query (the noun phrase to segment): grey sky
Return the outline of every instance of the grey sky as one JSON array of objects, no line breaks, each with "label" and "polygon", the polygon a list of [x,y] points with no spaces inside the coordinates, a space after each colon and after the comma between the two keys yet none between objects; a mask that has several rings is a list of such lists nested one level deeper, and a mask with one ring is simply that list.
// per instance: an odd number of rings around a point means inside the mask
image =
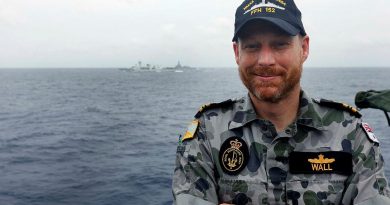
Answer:
[{"label": "grey sky", "polygon": [[[205,1],[193,0],[97,0],[0,0],[0,67],[130,67],[139,60],[156,65],[169,66],[176,64],[178,60],[187,65],[205,67],[235,67],[231,42],[235,9],[242,0],[209,0]],[[369,1],[365,0],[295,0],[303,15],[303,21],[307,32],[311,39],[311,52],[306,66],[326,67],[345,66],[390,66],[390,0]]]}]

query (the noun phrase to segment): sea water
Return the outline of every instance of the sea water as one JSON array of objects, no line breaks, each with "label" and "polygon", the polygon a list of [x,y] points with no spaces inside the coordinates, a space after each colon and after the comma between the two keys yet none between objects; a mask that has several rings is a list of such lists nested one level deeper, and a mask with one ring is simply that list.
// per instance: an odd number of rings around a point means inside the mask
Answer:
[{"label": "sea water", "polygon": [[[171,181],[174,168],[175,155],[178,136],[184,133],[187,126],[201,105],[210,102],[218,102],[231,98],[239,97],[246,94],[235,68],[224,69],[204,69],[181,72],[128,72],[117,69],[0,69],[0,204],[15,205],[57,205],[80,204],[84,205],[159,204],[172,204]],[[345,102],[353,105],[355,93],[362,90],[377,89],[375,90],[390,89],[390,69],[380,68],[304,68],[302,86],[311,97],[324,98]],[[390,177],[390,131],[383,112],[376,110],[362,110],[366,121],[373,125],[376,134],[380,140],[386,164],[386,175]]]}]

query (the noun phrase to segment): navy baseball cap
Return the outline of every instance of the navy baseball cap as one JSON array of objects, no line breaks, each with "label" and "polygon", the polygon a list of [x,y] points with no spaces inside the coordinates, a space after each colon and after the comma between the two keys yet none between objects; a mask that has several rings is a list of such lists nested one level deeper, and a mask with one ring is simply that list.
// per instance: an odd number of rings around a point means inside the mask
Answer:
[{"label": "navy baseball cap", "polygon": [[248,22],[255,20],[262,20],[267,21],[275,25],[290,35],[294,36],[299,33],[305,37],[306,33],[301,20],[301,13],[295,4],[293,0],[244,0],[242,4],[237,8],[235,16],[235,29],[234,34],[233,41],[237,41],[239,32]]}]

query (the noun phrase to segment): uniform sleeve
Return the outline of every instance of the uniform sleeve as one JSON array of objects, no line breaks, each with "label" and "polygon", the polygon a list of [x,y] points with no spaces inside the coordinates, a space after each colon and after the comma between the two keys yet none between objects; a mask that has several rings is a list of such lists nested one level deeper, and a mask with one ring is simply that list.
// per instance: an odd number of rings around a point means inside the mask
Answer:
[{"label": "uniform sleeve", "polygon": [[204,125],[201,120],[200,125],[196,131],[193,139],[186,140],[181,144],[179,143],[176,156],[176,165],[173,177],[172,189],[174,198],[174,204],[183,205],[191,204],[192,205],[205,205],[218,204],[218,199],[216,191],[216,182],[214,174],[214,165],[212,155],[211,147],[207,139]]},{"label": "uniform sleeve", "polygon": [[384,161],[380,151],[379,144],[371,141],[359,123],[355,136],[353,154],[353,174],[348,179],[346,183],[346,188],[343,197],[342,204],[347,205],[351,204],[358,205],[363,205],[390,204],[390,192],[386,178],[384,174]]}]

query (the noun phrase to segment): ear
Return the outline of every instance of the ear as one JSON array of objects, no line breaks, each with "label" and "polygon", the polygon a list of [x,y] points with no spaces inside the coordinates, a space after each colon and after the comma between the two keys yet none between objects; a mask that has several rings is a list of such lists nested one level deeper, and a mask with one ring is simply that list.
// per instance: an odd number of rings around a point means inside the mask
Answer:
[{"label": "ear", "polygon": [[302,38],[302,48],[303,54],[302,52],[303,56],[303,62],[307,60],[305,59],[307,59],[309,55],[310,39],[308,35],[307,35],[303,37]]},{"label": "ear", "polygon": [[235,60],[238,66],[239,60],[239,43],[237,42],[233,42],[233,48],[235,56]]}]

